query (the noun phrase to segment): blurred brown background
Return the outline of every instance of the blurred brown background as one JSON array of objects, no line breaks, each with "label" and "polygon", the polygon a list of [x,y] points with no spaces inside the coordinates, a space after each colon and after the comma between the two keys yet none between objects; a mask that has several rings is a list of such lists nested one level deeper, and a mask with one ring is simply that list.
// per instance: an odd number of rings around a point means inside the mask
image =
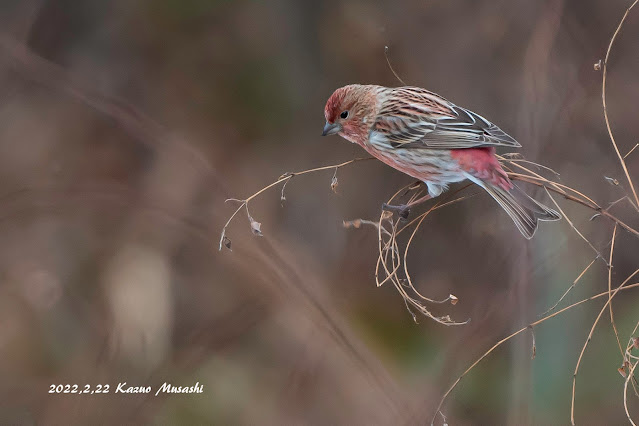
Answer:
[{"label": "blurred brown background", "polygon": [[[453,292],[461,302],[435,311],[471,323],[460,327],[443,327],[424,318],[414,324],[395,288],[373,284],[378,241],[374,229],[345,230],[341,220],[378,218],[381,203],[411,179],[380,164],[366,161],[340,170],[337,196],[330,191],[331,171],[294,178],[287,187],[282,207],[278,188],[250,203],[251,215],[262,223],[263,239],[252,236],[243,212],[228,228],[234,251],[217,251],[219,233],[234,207],[223,200],[248,196],[283,173],[341,162],[364,154],[359,148],[335,137],[321,138],[324,102],[335,88],[352,82],[399,85],[383,58],[386,45],[394,68],[407,83],[428,88],[491,119],[521,142],[524,156],[559,171],[562,183],[578,188],[604,205],[623,196],[627,186],[605,129],[601,105],[601,72],[593,71],[629,1],[625,0],[525,0],[293,1],[154,0],[140,1],[3,0],[0,7],[0,408],[1,424],[427,424],[445,390],[464,369],[499,339],[533,321],[559,298],[596,254],[565,222],[542,224],[534,240],[526,242],[498,206],[484,194],[437,212],[424,223],[410,255],[413,279],[424,294],[440,299]],[[535,328],[537,355],[532,361],[530,332],[504,345],[464,378],[442,409],[450,424],[566,424],[569,420],[572,371],[591,324],[604,301],[600,298]],[[579,424],[616,424],[624,422],[620,357],[608,318],[604,316],[584,357],[578,381],[576,415]],[[609,113],[622,154],[638,143],[639,12],[630,15],[613,51],[609,71]],[[581,206],[560,202],[580,230],[607,257],[612,225]],[[113,394],[117,382],[147,386],[204,384],[204,394],[147,396]],[[612,285],[616,285],[637,268],[638,241],[619,231]],[[607,290],[607,268],[598,259],[564,303]],[[624,343],[637,320],[637,295],[631,290],[615,299],[616,320]],[[51,395],[50,384],[112,384],[110,395]],[[639,222],[625,203],[614,212],[635,227]],[[630,173],[639,175],[639,152],[628,157]],[[621,186],[610,185],[603,176],[618,178]]]}]

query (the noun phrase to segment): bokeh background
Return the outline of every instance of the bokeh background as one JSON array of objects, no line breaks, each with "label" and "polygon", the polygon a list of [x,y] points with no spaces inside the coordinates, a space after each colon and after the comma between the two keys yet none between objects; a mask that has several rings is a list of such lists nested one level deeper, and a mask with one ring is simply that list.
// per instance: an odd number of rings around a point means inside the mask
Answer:
[{"label": "bokeh background", "polygon": [[[335,88],[353,82],[400,86],[383,57],[385,45],[394,68],[405,82],[428,88],[491,119],[521,142],[525,157],[556,169],[563,183],[579,189],[604,205],[624,196],[628,188],[606,132],[601,105],[601,72],[594,70],[629,0],[431,0],[383,1],[65,0],[2,0],[0,12],[0,424],[427,424],[445,390],[463,370],[498,340],[529,323],[553,304],[597,254],[564,221],[542,224],[534,240],[524,241],[507,216],[484,193],[431,215],[418,234],[410,254],[412,278],[423,293],[437,299],[455,293],[460,303],[433,309],[470,324],[446,328],[424,318],[416,325],[393,286],[375,287],[377,236],[374,228],[344,229],[342,220],[378,218],[381,204],[411,179],[379,163],[364,162],[339,170],[337,195],[330,190],[332,171],[296,177],[287,186],[283,204],[277,187],[250,203],[251,215],[262,224],[263,237],[253,237],[244,212],[227,229],[233,250],[218,251],[219,233],[236,206],[223,200],[248,196],[284,173],[341,162],[364,154],[359,148],[336,137],[321,138],[324,102]],[[532,333],[526,333],[505,344],[465,377],[442,408],[449,424],[568,424],[572,375],[581,348],[604,299],[599,298],[535,328],[536,358],[531,360]],[[577,382],[575,411],[578,424],[624,424],[622,360],[606,313],[586,351]],[[639,11],[628,18],[610,59],[608,97],[612,125],[622,154],[639,142],[637,107],[639,96]],[[560,200],[563,209],[604,258],[608,256],[612,225],[581,206]],[[638,268],[638,241],[620,230],[614,255],[613,286]],[[114,395],[118,382],[144,386],[204,384],[203,395]],[[615,299],[616,319],[623,345],[638,319],[638,295],[631,290]],[[564,304],[607,290],[605,262],[597,259]],[[57,395],[48,393],[51,384],[111,384],[110,395]],[[613,210],[632,227],[639,223],[629,204],[621,202]],[[639,150],[627,158],[630,174],[639,177]],[[620,185],[611,185],[604,177],[618,178]],[[541,190],[529,190],[550,204]],[[636,401],[630,401],[631,412],[639,413]]]}]

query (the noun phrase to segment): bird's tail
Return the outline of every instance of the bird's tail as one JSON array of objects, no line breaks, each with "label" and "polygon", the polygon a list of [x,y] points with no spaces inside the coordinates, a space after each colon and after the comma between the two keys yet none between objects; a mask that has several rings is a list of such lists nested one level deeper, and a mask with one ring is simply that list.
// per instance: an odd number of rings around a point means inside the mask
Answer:
[{"label": "bird's tail", "polygon": [[515,185],[509,191],[488,181],[479,179],[475,177],[472,180],[488,192],[500,205],[508,214],[522,234],[528,239],[532,238],[537,228],[538,221],[553,221],[561,219],[561,215],[554,210],[536,201],[525,193]]}]

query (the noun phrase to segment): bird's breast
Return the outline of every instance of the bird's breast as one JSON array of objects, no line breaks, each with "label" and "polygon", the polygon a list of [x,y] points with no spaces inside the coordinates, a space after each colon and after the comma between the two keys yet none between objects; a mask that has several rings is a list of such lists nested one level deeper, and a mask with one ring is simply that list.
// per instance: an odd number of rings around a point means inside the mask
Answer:
[{"label": "bird's breast", "polygon": [[408,175],[425,182],[455,182],[461,180],[462,173],[456,161],[451,158],[450,150],[419,148],[414,147],[408,148],[392,148],[382,135],[375,135],[376,132],[372,132],[368,141],[361,145],[369,153],[384,163]]}]

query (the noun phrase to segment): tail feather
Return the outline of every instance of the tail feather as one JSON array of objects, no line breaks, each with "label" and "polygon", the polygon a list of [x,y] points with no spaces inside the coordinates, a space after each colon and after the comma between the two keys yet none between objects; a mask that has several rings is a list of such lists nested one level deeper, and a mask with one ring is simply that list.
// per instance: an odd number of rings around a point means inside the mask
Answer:
[{"label": "tail feather", "polygon": [[500,205],[508,214],[522,234],[528,239],[532,238],[537,228],[538,221],[553,221],[561,219],[561,215],[554,210],[538,202],[526,194],[519,188],[513,184],[513,188],[508,191],[487,181],[478,179],[473,176],[472,180],[488,192]]}]

